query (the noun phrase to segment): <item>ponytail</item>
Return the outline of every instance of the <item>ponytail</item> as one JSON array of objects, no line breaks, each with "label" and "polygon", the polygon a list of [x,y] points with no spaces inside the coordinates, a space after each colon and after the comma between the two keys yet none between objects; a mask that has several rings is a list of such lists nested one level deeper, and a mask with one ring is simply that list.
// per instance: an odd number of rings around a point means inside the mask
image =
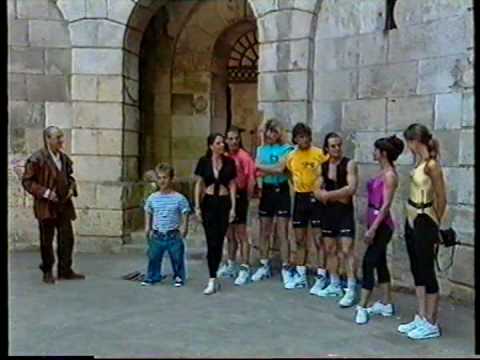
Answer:
[{"label": "ponytail", "polygon": [[429,152],[430,158],[434,159],[435,160],[440,156],[439,145],[439,144],[438,140],[432,137],[428,142],[427,147]]}]

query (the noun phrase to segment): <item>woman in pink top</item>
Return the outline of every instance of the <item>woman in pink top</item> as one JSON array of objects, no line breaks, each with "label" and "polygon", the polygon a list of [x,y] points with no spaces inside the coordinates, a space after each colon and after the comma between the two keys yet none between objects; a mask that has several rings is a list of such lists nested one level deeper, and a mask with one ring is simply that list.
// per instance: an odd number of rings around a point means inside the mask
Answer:
[{"label": "woman in pink top", "polygon": [[[249,257],[250,247],[248,242],[247,223],[247,216],[249,200],[252,196],[255,184],[255,165],[254,161],[248,152],[243,149],[241,142],[240,132],[238,128],[232,126],[227,132],[226,142],[227,146],[228,154],[235,162],[237,175],[235,179],[237,189],[236,198],[236,218],[229,226],[227,233],[228,255],[227,263],[220,268],[218,275],[228,277],[236,277],[235,281],[235,285],[244,285],[249,281],[250,277]],[[238,249],[240,249],[240,265],[238,275],[235,266],[236,254]]]},{"label": "woman in pink top", "polygon": [[[395,136],[385,138],[381,138],[375,141],[373,156],[380,166],[380,172],[367,182],[368,197],[367,220],[367,230],[365,234],[365,241],[368,246],[363,259],[362,270],[363,274],[361,298],[356,310],[355,323],[364,324],[368,322],[370,314],[380,314],[387,317],[393,315],[393,307],[391,299],[390,278],[386,256],[387,246],[393,234],[394,226],[390,213],[390,209],[398,182],[398,175],[395,168],[394,162],[403,151],[404,145],[402,141]],[[374,285],[374,272],[376,268],[378,278],[378,282],[384,292],[383,301],[377,301],[370,307],[366,308]]]}]

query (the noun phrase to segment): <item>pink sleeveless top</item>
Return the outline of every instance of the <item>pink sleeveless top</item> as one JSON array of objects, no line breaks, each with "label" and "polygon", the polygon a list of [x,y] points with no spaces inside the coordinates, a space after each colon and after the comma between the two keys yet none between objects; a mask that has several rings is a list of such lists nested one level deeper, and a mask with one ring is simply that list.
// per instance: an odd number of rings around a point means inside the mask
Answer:
[{"label": "pink sleeveless top", "polygon": [[[384,182],[382,176],[378,176],[369,180],[367,184],[368,196],[367,221],[367,225],[369,228],[375,220],[384,202],[383,196],[384,190]],[[393,230],[394,228],[394,224],[389,211],[383,221],[383,222]]]}]

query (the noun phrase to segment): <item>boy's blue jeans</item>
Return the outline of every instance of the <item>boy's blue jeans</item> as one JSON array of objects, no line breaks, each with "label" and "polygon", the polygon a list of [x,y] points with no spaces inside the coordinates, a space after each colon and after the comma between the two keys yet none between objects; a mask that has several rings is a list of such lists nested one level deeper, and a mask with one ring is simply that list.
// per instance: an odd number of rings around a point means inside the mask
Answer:
[{"label": "boy's blue jeans", "polygon": [[147,253],[149,260],[148,262],[147,275],[144,281],[154,283],[162,280],[161,268],[163,257],[165,252],[168,252],[173,270],[173,277],[180,277],[184,283],[185,281],[185,261],[184,257],[185,247],[184,242],[178,230],[171,231],[166,234],[155,231],[153,231],[151,236],[148,239],[148,249]]}]

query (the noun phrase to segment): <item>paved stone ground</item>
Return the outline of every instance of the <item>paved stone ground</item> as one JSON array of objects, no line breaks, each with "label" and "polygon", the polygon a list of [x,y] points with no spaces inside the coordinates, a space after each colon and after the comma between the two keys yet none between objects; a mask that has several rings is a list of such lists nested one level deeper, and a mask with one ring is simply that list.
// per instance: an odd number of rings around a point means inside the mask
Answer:
[{"label": "paved stone ground", "polygon": [[197,260],[189,263],[190,280],[184,288],[175,288],[168,282],[149,288],[141,287],[139,283],[119,279],[127,272],[145,267],[145,257],[137,254],[105,255],[75,255],[76,269],[87,274],[87,281],[59,282],[53,287],[41,283],[38,268],[39,256],[38,252],[17,252],[10,256],[9,307],[10,355],[95,355],[101,357],[238,357],[344,356],[393,355],[423,357],[431,355],[438,356],[474,355],[474,309],[442,301],[440,310],[444,337],[417,343],[396,332],[397,324],[411,319],[415,301],[412,295],[396,294],[397,316],[390,318],[376,317],[363,327],[353,323],[353,309],[340,309],[333,299],[323,299],[309,295],[306,290],[287,291],[282,288],[278,276],[266,281],[241,288],[233,286],[232,281],[224,280],[222,291],[212,296],[203,296],[202,291],[206,280],[207,270],[205,262]]}]

